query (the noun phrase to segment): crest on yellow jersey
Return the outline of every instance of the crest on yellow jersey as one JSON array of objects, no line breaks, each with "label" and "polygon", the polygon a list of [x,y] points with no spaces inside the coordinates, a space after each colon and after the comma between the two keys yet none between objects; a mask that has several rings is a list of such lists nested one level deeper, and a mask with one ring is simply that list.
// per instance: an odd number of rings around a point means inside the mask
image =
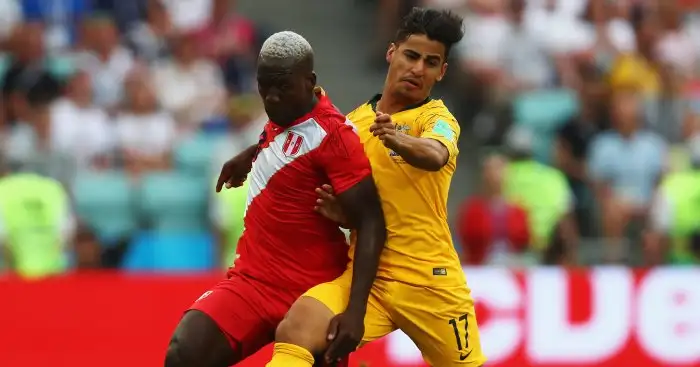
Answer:
[{"label": "crest on yellow jersey", "polygon": [[396,131],[402,133],[408,133],[410,130],[410,126],[409,126],[405,124],[397,124],[396,127]]}]

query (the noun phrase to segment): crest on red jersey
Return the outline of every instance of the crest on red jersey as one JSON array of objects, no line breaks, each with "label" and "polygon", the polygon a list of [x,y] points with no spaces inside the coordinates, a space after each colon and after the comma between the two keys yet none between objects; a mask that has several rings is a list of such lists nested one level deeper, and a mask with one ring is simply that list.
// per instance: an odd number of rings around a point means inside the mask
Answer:
[{"label": "crest on red jersey", "polygon": [[292,157],[299,153],[300,150],[303,143],[303,137],[296,133],[289,131],[287,137],[282,147],[282,150],[285,156]]}]

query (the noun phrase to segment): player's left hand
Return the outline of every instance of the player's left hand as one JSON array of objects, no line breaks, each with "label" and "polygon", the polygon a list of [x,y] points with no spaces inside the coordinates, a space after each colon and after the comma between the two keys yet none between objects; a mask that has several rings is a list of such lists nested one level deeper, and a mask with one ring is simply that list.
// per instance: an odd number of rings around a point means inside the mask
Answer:
[{"label": "player's left hand", "polygon": [[326,351],[324,358],[327,364],[336,363],[356,350],[362,340],[364,333],[364,313],[358,312],[354,312],[346,310],[346,311],[335,316],[331,321],[329,326],[327,338],[329,345]]},{"label": "player's left hand", "polygon": [[396,126],[391,119],[391,115],[378,111],[377,110],[375,120],[373,125],[371,125],[369,130],[384,143],[385,146],[390,147],[395,142],[397,135]]},{"label": "player's left hand", "polygon": [[330,220],[334,221],[342,226],[346,227],[346,219],[341,207],[334,195],[334,191],[331,185],[325,184],[320,188],[317,188],[315,191],[318,197],[314,210]]}]

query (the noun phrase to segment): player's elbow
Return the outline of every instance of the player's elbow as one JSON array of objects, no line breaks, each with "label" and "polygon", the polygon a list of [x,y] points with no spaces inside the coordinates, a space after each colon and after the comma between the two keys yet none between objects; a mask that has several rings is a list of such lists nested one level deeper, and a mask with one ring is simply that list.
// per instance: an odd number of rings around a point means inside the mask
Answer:
[{"label": "player's elbow", "polygon": [[357,228],[358,232],[366,232],[376,239],[375,243],[381,248],[384,244],[387,236],[386,229],[386,224],[384,215],[378,195],[367,202],[365,208],[359,219],[359,222]]},{"label": "player's elbow", "polygon": [[437,172],[438,171],[443,167],[445,163],[442,159],[442,158],[435,156],[437,157],[431,157],[425,160],[423,165],[423,169],[427,171],[433,172]]},{"label": "player's elbow", "polygon": [[432,145],[425,149],[416,157],[414,166],[423,170],[432,172],[436,172],[446,165],[449,159],[449,153],[445,147],[441,145],[439,147]]}]

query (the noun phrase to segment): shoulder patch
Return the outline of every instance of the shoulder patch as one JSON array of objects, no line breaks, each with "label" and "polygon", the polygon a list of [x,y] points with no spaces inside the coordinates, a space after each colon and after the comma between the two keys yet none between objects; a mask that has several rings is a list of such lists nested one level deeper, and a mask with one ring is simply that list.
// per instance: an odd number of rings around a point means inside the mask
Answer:
[{"label": "shoulder patch", "polygon": [[442,119],[438,119],[433,128],[432,132],[445,138],[449,140],[454,140],[454,136],[455,134],[452,128],[448,122]]}]

